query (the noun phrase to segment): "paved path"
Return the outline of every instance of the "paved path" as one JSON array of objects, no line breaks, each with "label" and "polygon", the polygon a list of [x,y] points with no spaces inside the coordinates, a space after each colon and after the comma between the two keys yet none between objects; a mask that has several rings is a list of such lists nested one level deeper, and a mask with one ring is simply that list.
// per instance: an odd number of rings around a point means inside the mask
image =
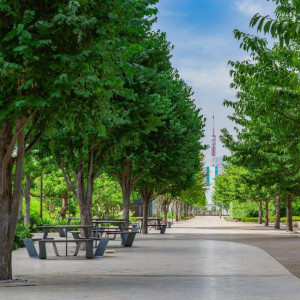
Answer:
[{"label": "paved path", "polygon": [[14,276],[21,279],[28,279],[27,283],[21,282],[9,287],[0,286],[0,299],[117,299],[240,299],[300,299],[300,280],[273,257],[262,249],[249,245],[247,238],[255,245],[261,236],[261,241],[266,241],[270,236],[275,241],[288,237],[297,243],[298,236],[276,231],[266,230],[260,225],[247,225],[236,223],[228,223],[215,217],[197,217],[196,219],[176,224],[163,235],[151,233],[147,236],[140,235],[132,248],[119,248],[119,241],[111,241],[109,252],[101,259],[87,260],[81,256],[75,258],[71,256],[41,260],[29,259],[25,249],[16,250],[13,254],[13,266]]}]

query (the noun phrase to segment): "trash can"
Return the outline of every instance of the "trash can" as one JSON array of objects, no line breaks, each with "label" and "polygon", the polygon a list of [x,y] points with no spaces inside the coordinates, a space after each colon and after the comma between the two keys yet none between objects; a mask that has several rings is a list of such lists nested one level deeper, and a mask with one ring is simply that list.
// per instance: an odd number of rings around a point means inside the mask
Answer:
[{"label": "trash can", "polygon": [[161,224],[160,233],[163,234],[164,234],[166,230],[166,226],[164,223],[162,226]]},{"label": "trash can", "polygon": [[167,228],[171,228],[171,224],[173,224],[171,222],[167,222]]}]

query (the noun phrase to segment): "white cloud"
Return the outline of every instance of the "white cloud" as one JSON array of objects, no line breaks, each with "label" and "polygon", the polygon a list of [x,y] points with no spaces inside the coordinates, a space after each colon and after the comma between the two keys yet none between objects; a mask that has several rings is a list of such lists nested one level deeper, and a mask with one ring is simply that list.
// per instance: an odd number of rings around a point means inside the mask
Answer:
[{"label": "white cloud", "polygon": [[262,15],[273,15],[274,11],[274,4],[266,1],[260,0],[236,0],[235,3],[237,10],[247,16],[252,17],[257,13],[259,13]]}]

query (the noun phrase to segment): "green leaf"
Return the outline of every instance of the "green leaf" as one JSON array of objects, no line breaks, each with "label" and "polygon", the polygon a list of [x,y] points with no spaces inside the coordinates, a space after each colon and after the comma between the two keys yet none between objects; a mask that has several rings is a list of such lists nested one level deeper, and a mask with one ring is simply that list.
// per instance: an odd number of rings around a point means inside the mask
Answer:
[{"label": "green leaf", "polygon": [[20,100],[16,102],[15,103],[16,108],[17,107],[24,106],[28,104],[28,101],[24,99],[25,100]]},{"label": "green leaf", "polygon": [[270,20],[266,22],[264,28],[264,32],[265,34],[269,32],[272,22],[272,20]]},{"label": "green leaf", "polygon": [[27,45],[22,45],[15,47],[13,50],[13,51],[18,52],[22,52],[30,47]]},{"label": "green leaf", "polygon": [[118,14],[114,13],[109,13],[108,16],[110,19],[114,19],[118,18]]},{"label": "green leaf", "polygon": [[271,33],[272,37],[275,37],[276,35],[278,24],[278,23],[274,21],[271,26]]}]

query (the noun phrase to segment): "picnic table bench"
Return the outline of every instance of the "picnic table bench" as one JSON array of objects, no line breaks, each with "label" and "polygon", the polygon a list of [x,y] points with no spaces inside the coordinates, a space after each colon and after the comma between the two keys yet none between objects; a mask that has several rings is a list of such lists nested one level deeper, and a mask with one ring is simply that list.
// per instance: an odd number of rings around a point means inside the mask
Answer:
[{"label": "picnic table bench", "polygon": [[[66,243],[66,256],[68,255],[67,250],[68,249],[67,245],[70,243],[76,243],[76,247],[74,255],[75,257],[78,253],[79,249],[81,243],[85,243],[86,247],[86,258],[98,257],[103,255],[108,243],[108,239],[101,239],[97,237],[90,237],[88,229],[92,229],[92,225],[60,225],[56,226],[42,226],[38,227],[45,230],[42,238],[34,239],[25,239],[23,240],[28,253],[31,258],[39,258],[43,259],[47,257],[46,252],[46,243],[52,243],[54,249],[55,255],[59,256],[57,248],[56,243]],[[64,229],[65,239],[60,239],[48,238],[48,234],[50,229],[55,229],[59,231],[60,229]],[[81,232],[72,233],[74,239],[68,239],[68,229],[83,229],[86,237],[80,237],[79,234]],[[93,253],[93,241],[100,240],[96,249],[95,253]],[[38,241],[39,245],[39,253],[38,255],[34,245],[34,241]]]},{"label": "picnic table bench", "polygon": [[104,232],[108,238],[109,240],[109,235],[117,235],[117,234],[121,236],[121,246],[126,247],[131,247],[135,238],[137,231],[122,231],[114,230],[100,229],[99,228],[98,233],[101,237]]},{"label": "picnic table bench", "polygon": [[[161,218],[148,217],[148,221],[147,225],[145,226],[149,227],[153,227],[158,228],[159,231],[160,229],[160,233],[163,234],[165,233],[166,229],[166,224],[161,224],[161,222],[159,222],[163,219]],[[138,218],[142,224],[141,225],[142,228],[144,226],[143,222],[143,218],[141,217]],[[151,225],[149,222],[152,222]]]}]

